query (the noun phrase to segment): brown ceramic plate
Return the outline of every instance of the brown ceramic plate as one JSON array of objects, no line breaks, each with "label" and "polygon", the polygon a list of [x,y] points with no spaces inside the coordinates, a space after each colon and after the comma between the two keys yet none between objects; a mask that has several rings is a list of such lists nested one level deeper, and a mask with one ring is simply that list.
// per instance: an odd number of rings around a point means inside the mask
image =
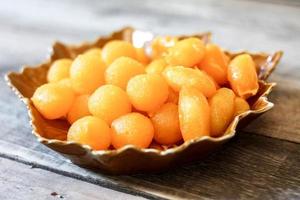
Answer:
[{"label": "brown ceramic plate", "polygon": [[[56,60],[62,58],[74,58],[79,54],[92,47],[101,47],[108,41],[114,39],[120,39],[130,41],[136,46],[140,46],[152,38],[152,34],[148,32],[143,32],[129,28],[125,28],[106,37],[102,37],[92,43],[84,43],[78,46],[66,45],[58,42],[53,45],[52,53],[49,59],[44,63],[33,67],[26,66],[19,72],[12,72],[6,75],[6,79],[8,84],[21,100],[26,104],[30,118],[30,122],[32,127],[32,133],[37,137],[38,141],[68,158],[74,163],[80,166],[99,169],[100,171],[113,174],[126,174],[142,172],[155,172],[165,170],[172,166],[184,163],[190,161],[200,159],[218,148],[234,136],[237,129],[249,123],[250,121],[273,107],[273,103],[268,101],[267,96],[271,91],[275,83],[268,83],[265,81],[278,63],[282,55],[282,52],[276,52],[272,55],[263,53],[251,54],[256,64],[260,80],[260,86],[258,94],[250,99],[251,110],[241,114],[235,118],[227,129],[222,137],[214,138],[208,136],[186,142],[176,146],[169,147],[152,144],[151,148],[146,149],[142,149],[132,146],[126,146],[117,150],[93,151],[87,146],[72,142],[65,141],[68,128],[70,126],[67,121],[61,119],[57,120],[48,120],[42,117],[33,105],[30,99],[36,88],[45,83],[46,83],[46,75],[50,65]],[[192,35],[202,39],[208,43],[210,39],[210,33],[202,33],[204,34]],[[228,51],[227,54],[231,57],[244,52],[233,53]]]}]

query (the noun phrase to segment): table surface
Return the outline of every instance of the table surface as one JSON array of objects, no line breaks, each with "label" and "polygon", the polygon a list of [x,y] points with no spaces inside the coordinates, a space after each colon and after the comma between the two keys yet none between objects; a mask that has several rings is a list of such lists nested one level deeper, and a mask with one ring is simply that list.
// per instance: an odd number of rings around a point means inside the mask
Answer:
[{"label": "table surface", "polygon": [[213,40],[224,48],[233,50],[246,49],[253,51],[273,52],[281,49],[285,53],[279,67],[269,80],[279,84],[269,97],[276,107],[252,123],[221,149],[204,160],[176,168],[162,174],[144,174],[128,176],[108,176],[75,166],[66,159],[37,142],[31,132],[25,107],[6,85],[4,79],[0,78],[0,199],[113,199],[177,199],[300,199],[300,68],[299,64],[300,40],[300,2],[295,0],[266,0],[262,1],[232,0],[220,1],[216,0],[206,1],[155,0],[151,1],[130,0],[120,1],[79,1],[69,0],[63,1],[11,0],[9,1],[0,1],[0,74],[2,78],[8,71],[17,71],[23,64],[34,65],[44,60],[53,41],[58,40],[68,43],[78,43],[85,40],[91,40],[127,25],[161,34],[184,34],[206,31],[213,31]]}]

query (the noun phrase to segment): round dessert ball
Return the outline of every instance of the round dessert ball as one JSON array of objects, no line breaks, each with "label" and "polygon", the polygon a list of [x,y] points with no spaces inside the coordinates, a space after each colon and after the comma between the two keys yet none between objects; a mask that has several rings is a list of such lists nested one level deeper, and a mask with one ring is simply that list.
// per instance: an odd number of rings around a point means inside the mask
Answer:
[{"label": "round dessert ball", "polygon": [[72,64],[70,70],[70,77],[72,82],[72,86],[75,92],[79,94],[90,94],[96,89],[100,86],[104,84],[104,73],[106,68],[100,57],[93,55],[87,54],[83,54],[78,56],[77,56],[73,63]]},{"label": "round dessert ball", "polygon": [[47,74],[47,78],[48,82],[57,82],[61,80],[69,77],[69,73],[71,64],[72,64],[72,60],[70,59],[61,59],[57,60],[51,65]]},{"label": "round dessert ball", "polygon": [[109,124],[115,119],[121,116],[130,112],[131,112],[131,104],[126,92],[119,87],[112,85],[104,85],[100,87],[90,96],[88,103],[88,106],[89,110],[93,115],[98,117],[104,120]]},{"label": "round dessert ball", "polygon": [[160,58],[160,59],[153,60],[146,68],[146,73],[151,74],[161,74],[165,68],[166,68],[167,64],[164,59]]},{"label": "round dessert ball", "polygon": [[115,60],[106,70],[105,75],[105,79],[107,84],[112,84],[121,87],[122,89],[126,89],[127,84],[130,79],[134,76],[140,74],[144,74],[145,70],[143,65],[137,61],[131,58],[127,57],[120,57]]},{"label": "round dessert ball", "polygon": [[154,138],[157,143],[165,145],[171,145],[176,143],[182,139],[181,131],[180,130],[178,112],[178,107],[176,104],[172,103],[166,103],[157,110],[151,118],[154,128]]},{"label": "round dessert ball", "polygon": [[85,55],[93,55],[98,57],[102,59],[102,53],[101,48],[100,48],[94,47],[96,48],[92,48],[84,52]]},{"label": "round dessert ball", "polygon": [[122,147],[126,145],[134,145],[141,148],[147,148],[150,144],[151,143],[153,138],[154,132],[153,126],[150,119],[147,117],[139,113],[134,113],[134,112],[122,116],[118,118],[113,121],[111,126],[112,130],[112,145],[117,149]]},{"label": "round dessert ball", "polygon": [[70,124],[74,123],[77,120],[85,116],[91,115],[88,109],[88,103],[89,95],[80,95],[76,97],[68,113],[67,118]]},{"label": "round dessert ball", "polygon": [[135,59],[136,59],[136,51],[133,45],[130,43],[126,41],[118,40],[114,40],[107,43],[106,44],[103,48],[102,51],[102,58],[103,60],[106,64],[108,66],[116,59],[123,56],[129,57]]},{"label": "round dessert ball", "polygon": [[73,101],[75,97],[73,90],[69,87],[65,87],[61,84],[57,83],[47,83],[37,88],[33,95],[31,99],[34,105],[41,114],[47,119],[57,119],[65,116],[68,112],[72,105]]},{"label": "round dessert ball", "polygon": [[178,42],[172,47],[168,49],[168,52],[165,58],[168,64],[171,65],[181,65],[187,67],[192,67],[196,65],[201,61],[204,56],[205,52],[205,48],[204,43],[200,39],[193,37],[181,40]]},{"label": "round dessert ball", "polygon": [[111,143],[111,130],[108,125],[105,121],[99,118],[92,116],[87,116],[80,119],[73,123],[69,129],[67,137],[67,140],[70,141],[76,142],[84,145],[88,145],[94,150],[107,150]]},{"label": "round dessert ball", "polygon": [[132,104],[137,110],[149,112],[153,111],[158,108],[167,100],[169,92],[168,85],[167,83],[162,76],[155,74],[141,74],[143,75],[138,75],[134,77],[128,82],[127,89],[127,93]]},{"label": "round dessert ball", "polygon": [[63,87],[68,87],[74,91],[72,87],[72,83],[70,78],[67,78],[63,79],[57,82],[59,84]]}]

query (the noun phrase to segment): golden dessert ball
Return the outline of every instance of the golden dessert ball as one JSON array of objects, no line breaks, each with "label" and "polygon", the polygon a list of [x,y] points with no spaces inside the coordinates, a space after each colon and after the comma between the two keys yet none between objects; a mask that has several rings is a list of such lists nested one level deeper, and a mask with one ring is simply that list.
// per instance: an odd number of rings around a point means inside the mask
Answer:
[{"label": "golden dessert ball", "polygon": [[72,60],[70,59],[68,59],[64,58],[66,59],[61,59],[57,60],[51,65],[47,74],[47,78],[48,82],[57,82],[61,80],[69,77],[69,73],[71,64],[72,64]]},{"label": "golden dessert ball", "polygon": [[160,58],[162,59],[157,59],[152,61],[146,68],[146,73],[151,74],[161,74],[165,68],[166,68],[167,64],[164,59]]},{"label": "golden dessert ball", "polygon": [[59,84],[64,87],[67,87],[73,90],[74,92],[72,85],[71,79],[70,78],[66,78],[64,79],[63,79],[57,82]]},{"label": "golden dessert ball", "polygon": [[235,108],[234,111],[234,116],[236,116],[249,110],[250,110],[250,107],[248,103],[245,99],[238,97],[236,97],[234,101]]},{"label": "golden dessert ball", "polygon": [[134,113],[134,112],[122,116],[118,118],[113,121],[111,126],[112,130],[112,145],[117,149],[122,147],[126,145],[133,145],[142,148],[147,148],[150,144],[152,141],[154,133],[154,129],[150,119],[147,117],[139,113]]},{"label": "golden dessert ball", "polygon": [[154,128],[154,139],[157,143],[165,145],[170,145],[174,144],[178,142],[182,139],[181,131],[180,130],[178,112],[178,107],[176,104],[172,103],[166,103],[157,110],[151,118]]},{"label": "golden dessert ball", "polygon": [[181,66],[174,66],[172,67],[168,67],[163,71],[163,75],[172,89],[177,92],[179,92],[183,86],[185,86],[194,87],[198,89],[207,97],[211,97],[216,91],[216,84],[214,80],[208,75],[204,72],[198,69],[194,69]]},{"label": "golden dessert ball", "polygon": [[102,52],[101,48],[97,48],[96,47],[92,48],[84,52],[85,55],[93,55],[98,57],[102,59]]},{"label": "golden dessert ball", "polygon": [[31,99],[36,109],[47,119],[57,119],[65,116],[68,112],[71,107],[75,97],[73,90],[69,87],[64,87],[63,85],[56,83],[47,83],[37,88],[34,93]]},{"label": "golden dessert ball", "polygon": [[115,60],[112,64],[107,67],[105,74],[105,80],[107,84],[112,84],[121,87],[122,89],[126,89],[127,84],[129,80],[130,79],[136,75],[141,74],[145,72],[144,66],[142,64],[135,60],[131,58],[127,57],[120,57]]},{"label": "golden dessert ball", "polygon": [[88,103],[88,106],[89,110],[93,115],[98,117],[104,120],[109,124],[115,119],[121,116],[130,112],[131,112],[131,105],[130,101],[126,92],[119,87],[112,85],[104,85],[100,87],[90,96]]},{"label": "golden dessert ball", "polygon": [[103,60],[106,64],[108,66],[116,59],[123,56],[128,57],[135,59],[136,59],[136,51],[133,45],[130,43],[126,41],[118,40],[114,40],[105,44],[105,45],[102,50],[102,58]]},{"label": "golden dessert ball", "polygon": [[69,129],[67,137],[68,142],[69,141],[76,142],[84,145],[88,145],[94,150],[107,150],[111,143],[111,130],[108,125],[105,121],[99,118],[92,116],[86,116],[74,122]]},{"label": "golden dessert ball", "polygon": [[228,67],[228,74],[227,72],[229,82],[232,88],[236,95],[245,99],[249,98],[257,93],[259,88],[257,72],[256,71],[256,67],[254,62],[252,58],[249,54],[240,54],[242,55],[238,55],[231,60]]},{"label": "golden dessert ball", "polygon": [[70,124],[74,123],[77,120],[85,116],[91,115],[88,108],[88,103],[89,95],[78,95],[80,96],[76,96],[72,105],[68,113],[67,118]]},{"label": "golden dessert ball", "polygon": [[209,136],[210,132],[210,110],[208,102],[205,96],[198,89],[191,87],[184,87],[180,90],[179,97],[179,101],[178,105],[179,117],[180,127],[183,139],[186,141],[203,137],[204,136]]},{"label": "golden dessert ball", "polygon": [[167,83],[162,76],[155,74],[141,74],[143,75],[138,75],[129,80],[127,87],[127,93],[132,104],[137,110],[149,112],[153,111],[158,108],[167,100],[169,91],[168,89],[168,85]]},{"label": "golden dessert ball", "polygon": [[173,47],[169,48],[167,53],[165,57],[166,60],[169,65],[181,65],[187,67],[192,67],[196,65],[201,61],[204,56],[205,52],[205,48],[204,44],[201,39],[196,38],[193,37],[181,40],[174,45]]},{"label": "golden dessert ball", "polygon": [[93,55],[84,55],[84,54],[76,57],[76,58],[72,64],[70,70],[70,77],[72,82],[72,86],[75,92],[79,94],[90,94],[96,89],[100,86],[104,84],[104,73],[106,68],[104,63],[102,62],[101,58]]},{"label": "golden dessert ball", "polygon": [[227,70],[228,62],[226,56],[220,47],[214,44],[207,44],[205,48],[205,55],[200,64],[199,63],[199,68],[204,71],[209,75],[214,78],[214,79],[217,83],[221,85],[225,84],[228,80],[227,79]]},{"label": "golden dessert ball", "polygon": [[232,120],[234,115],[234,102],[235,96],[234,92],[230,89],[226,88],[220,88],[209,101],[210,107],[211,122],[210,125],[210,135],[214,137],[218,137],[223,135],[226,129]]}]

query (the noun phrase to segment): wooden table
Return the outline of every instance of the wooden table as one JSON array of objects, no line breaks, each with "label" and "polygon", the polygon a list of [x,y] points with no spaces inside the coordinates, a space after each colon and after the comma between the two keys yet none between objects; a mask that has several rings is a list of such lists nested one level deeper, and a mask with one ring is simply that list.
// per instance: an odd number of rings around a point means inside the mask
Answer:
[{"label": "wooden table", "polygon": [[162,34],[195,33],[209,30],[214,33],[213,40],[225,48],[234,50],[245,49],[270,52],[281,49],[286,53],[271,80],[276,81],[278,85],[270,98],[276,105],[273,110],[262,116],[242,131],[222,149],[202,161],[176,168],[161,174],[148,174],[129,176],[107,176],[75,166],[67,160],[39,143],[31,134],[25,107],[7,86],[1,77],[0,82],[0,199],[119,199],[186,199],[300,199],[300,66],[299,62],[300,42],[300,3],[295,0],[265,0],[264,2],[240,0],[184,1],[177,0],[133,1],[70,1],[9,0],[11,1],[0,1],[0,73],[2,78],[7,71],[18,70],[22,64],[34,65],[44,60],[51,45],[55,39],[70,43],[77,43],[84,40],[92,40],[99,36],[128,25]]}]

